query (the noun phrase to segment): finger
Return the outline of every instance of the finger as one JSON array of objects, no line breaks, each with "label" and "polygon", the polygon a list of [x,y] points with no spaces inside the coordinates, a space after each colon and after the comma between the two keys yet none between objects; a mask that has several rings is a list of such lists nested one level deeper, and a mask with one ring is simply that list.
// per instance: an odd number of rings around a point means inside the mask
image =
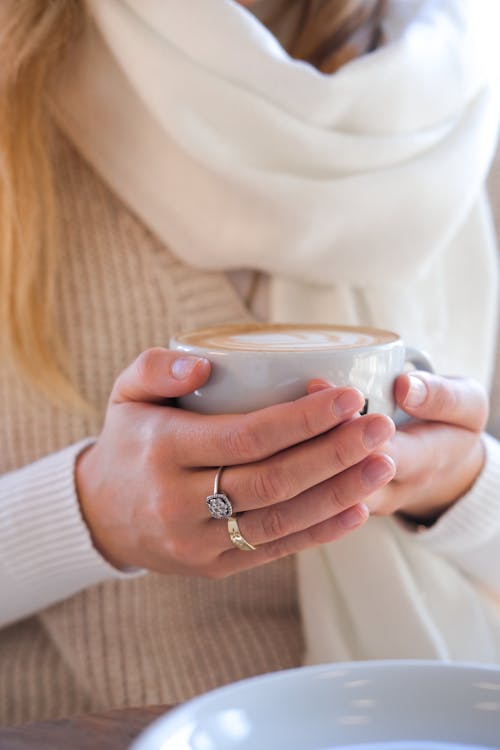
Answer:
[{"label": "finger", "polygon": [[304,530],[262,545],[255,550],[247,553],[237,549],[229,549],[222,554],[216,562],[215,570],[218,577],[235,573],[297,553],[309,548],[337,540],[364,524],[369,519],[369,512],[367,506],[363,503],[359,503],[340,514]]},{"label": "finger", "polygon": [[466,429],[462,429],[442,423],[415,423],[397,431],[395,437],[387,448],[387,452],[395,461],[397,468],[394,482],[412,484],[416,481],[420,487],[424,486],[438,473],[442,472],[448,467],[457,467],[461,470],[447,471],[447,480],[448,484],[452,483],[455,476],[459,478],[464,463],[476,444],[482,444],[477,434]]},{"label": "finger", "polygon": [[[341,528],[351,528],[350,523],[357,525],[360,521],[358,507],[361,501],[391,479],[395,470],[393,460],[382,454],[374,454],[359,464],[344,472],[333,480],[325,482],[291,501],[281,503],[270,509],[251,511],[238,515],[240,530],[246,539],[253,544],[262,545],[297,533],[337,515]],[[178,512],[174,522],[171,516],[163,522],[173,540],[169,545],[169,552],[177,562],[187,566],[209,566],[225,551],[235,549],[229,537],[227,521],[211,519],[205,506],[203,522],[196,518],[193,513],[184,518]],[[158,523],[153,529],[157,533]],[[354,508],[351,514],[345,512]]]},{"label": "finger", "polygon": [[[230,497],[235,512],[247,511],[282,503],[339,474],[362,461],[367,455],[385,444],[395,432],[394,422],[384,415],[371,415],[342,424],[319,437],[292,447],[261,462],[225,468],[221,476],[219,489]],[[204,472],[198,475],[197,482],[208,483]],[[186,503],[186,513],[193,513],[191,503]],[[199,495],[204,491],[200,485]]]},{"label": "finger", "polygon": [[421,522],[433,521],[455,501],[472,487],[484,464],[485,450],[480,434],[441,423],[421,423],[405,426],[404,431],[398,431],[388,450],[397,462],[397,470],[393,483],[371,495],[367,502],[372,511],[386,515],[401,510],[412,515]]},{"label": "finger", "polygon": [[[256,545],[261,545],[296,533],[321,523],[353,507],[386,484],[394,477],[396,470],[395,464],[389,456],[382,454],[374,454],[335,477],[316,485],[293,499],[264,509],[245,512],[238,518],[240,528],[244,537]],[[230,548],[231,543],[226,530],[219,526],[211,525],[215,548]]]},{"label": "finger", "polygon": [[202,385],[207,379],[210,373],[210,362],[206,359],[187,355],[181,352],[173,351],[158,347],[149,349],[141,353],[118,377],[113,387],[110,399],[112,403],[135,402],[147,402],[160,403],[166,399],[178,397],[192,392]]},{"label": "finger", "polygon": [[488,414],[488,400],[485,392],[481,385],[472,379],[443,377],[430,373],[420,371],[401,375],[395,381],[394,393],[398,405],[409,414],[419,419],[453,424],[470,430],[481,431],[486,423]]},{"label": "finger", "polygon": [[335,427],[358,411],[364,402],[362,394],[355,389],[343,387],[329,389],[303,397],[295,401],[274,405],[248,414],[207,416],[194,414],[180,410],[170,410],[168,430],[176,434],[176,440],[172,448],[179,465],[186,467],[228,466],[259,461],[291,446],[313,438]]}]

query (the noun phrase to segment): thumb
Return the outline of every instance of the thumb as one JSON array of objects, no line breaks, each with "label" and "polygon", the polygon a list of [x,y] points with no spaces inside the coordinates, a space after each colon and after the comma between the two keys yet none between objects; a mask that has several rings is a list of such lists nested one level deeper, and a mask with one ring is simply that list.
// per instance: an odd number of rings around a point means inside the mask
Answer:
[{"label": "thumb", "polygon": [[478,432],[483,430],[488,418],[488,399],[484,388],[477,382],[469,378],[449,376],[440,376],[433,373],[418,371],[399,375],[395,382],[394,392],[397,403],[409,414],[422,420],[441,422]]},{"label": "thumb", "polygon": [[210,373],[210,364],[207,359],[188,355],[183,352],[173,351],[164,348],[156,347],[144,351],[120,374],[114,384],[110,399],[111,403],[122,403],[127,401],[140,402],[161,402],[165,399],[178,397],[192,392],[202,385],[207,379]]}]

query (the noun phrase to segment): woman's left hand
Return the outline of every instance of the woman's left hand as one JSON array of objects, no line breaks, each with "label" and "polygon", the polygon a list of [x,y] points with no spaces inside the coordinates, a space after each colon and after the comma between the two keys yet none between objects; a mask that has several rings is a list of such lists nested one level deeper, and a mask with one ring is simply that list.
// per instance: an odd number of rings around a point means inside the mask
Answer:
[{"label": "woman's left hand", "polygon": [[418,523],[431,524],[472,487],[483,467],[485,458],[481,434],[488,418],[488,401],[486,393],[480,384],[470,379],[445,377],[420,371],[401,375],[396,379],[394,392],[398,406],[416,420],[401,426],[391,441],[383,450],[394,459],[397,469],[395,477],[389,484],[369,497],[366,502],[373,514],[387,515],[399,512]]}]

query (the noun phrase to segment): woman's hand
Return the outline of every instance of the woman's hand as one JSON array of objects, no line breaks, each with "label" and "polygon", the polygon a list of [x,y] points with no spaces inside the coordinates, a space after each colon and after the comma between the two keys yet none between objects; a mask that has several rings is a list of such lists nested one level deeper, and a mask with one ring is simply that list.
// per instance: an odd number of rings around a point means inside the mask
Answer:
[{"label": "woman's hand", "polygon": [[399,428],[390,443],[385,449],[397,464],[397,472],[391,484],[371,496],[367,503],[372,513],[386,515],[399,511],[406,517],[420,523],[430,524],[471,488],[481,471],[484,463],[484,448],[480,437],[488,417],[488,401],[484,389],[475,381],[463,378],[448,378],[424,372],[400,375],[395,382],[395,397],[399,406],[418,421],[409,423]]},{"label": "woman's hand", "polygon": [[[374,452],[389,441],[395,430],[390,418],[379,415],[355,416],[363,406],[363,397],[356,389],[328,387],[290,403],[281,404],[244,415],[204,416],[173,407],[168,400],[193,391],[209,378],[209,362],[159,348],[146,351],[118,377],[111,394],[103,430],[96,443],[81,455],[76,466],[76,480],[82,511],[98,550],[118,568],[136,566],[167,573],[172,572],[219,578],[339,537],[364,523],[369,515],[363,500],[392,479],[396,468],[389,457]],[[204,499],[212,493],[215,471],[218,466],[226,466],[220,478],[220,490],[230,496],[243,536],[258,549],[245,553],[232,546],[225,521],[211,518]]]}]

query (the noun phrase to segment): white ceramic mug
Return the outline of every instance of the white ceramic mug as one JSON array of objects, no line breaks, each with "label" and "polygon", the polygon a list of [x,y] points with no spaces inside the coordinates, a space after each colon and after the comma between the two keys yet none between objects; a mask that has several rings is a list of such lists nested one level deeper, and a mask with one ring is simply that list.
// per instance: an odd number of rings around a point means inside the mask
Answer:
[{"label": "white ceramic mug", "polygon": [[396,333],[373,328],[306,324],[263,324],[255,323],[214,327],[182,334],[171,339],[169,348],[209,359],[212,369],[208,382],[193,393],[179,399],[179,405],[183,408],[201,413],[244,413],[278,403],[293,400],[305,395],[307,382],[315,378],[322,378],[336,385],[349,385],[358,388],[365,397],[365,412],[383,413],[393,417],[397,412],[393,394],[394,378],[409,367],[432,371],[432,364],[423,352],[407,347]]}]

